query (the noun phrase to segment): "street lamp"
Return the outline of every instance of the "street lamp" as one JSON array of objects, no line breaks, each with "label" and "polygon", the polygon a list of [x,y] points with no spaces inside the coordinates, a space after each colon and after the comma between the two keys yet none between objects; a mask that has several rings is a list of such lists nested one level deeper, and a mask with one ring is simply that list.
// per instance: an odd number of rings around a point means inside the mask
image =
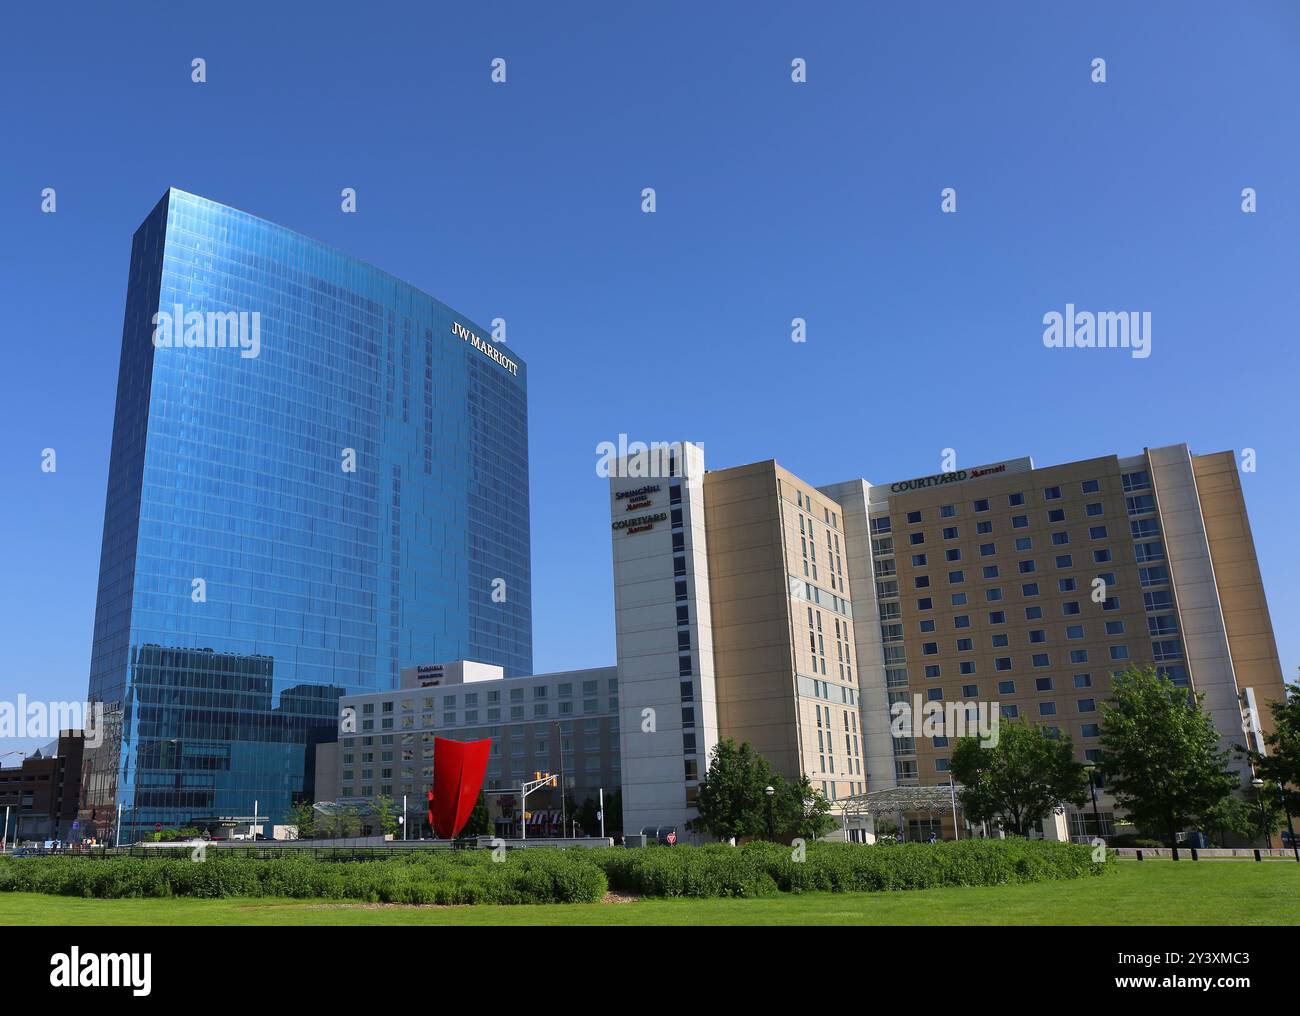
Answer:
[{"label": "street lamp", "polygon": [[1091,795],[1094,817],[1095,834],[1099,839],[1101,835],[1101,830],[1096,793],[1096,786],[1094,778],[1094,774],[1097,768],[1096,762],[1090,760],[1084,763],[1084,767],[1087,774]]},{"label": "street lamp", "polygon": [[767,799],[767,812],[769,840],[775,841],[774,816],[773,808],[775,789],[773,786],[769,785],[763,789]]},{"label": "street lamp", "polygon": [[1264,785],[1264,781],[1257,776],[1251,779],[1251,784],[1255,791],[1257,796],[1257,803],[1259,808],[1261,823],[1261,830],[1265,837],[1267,847],[1271,848],[1271,836],[1267,827],[1268,823],[1267,813],[1262,798],[1262,789]]}]

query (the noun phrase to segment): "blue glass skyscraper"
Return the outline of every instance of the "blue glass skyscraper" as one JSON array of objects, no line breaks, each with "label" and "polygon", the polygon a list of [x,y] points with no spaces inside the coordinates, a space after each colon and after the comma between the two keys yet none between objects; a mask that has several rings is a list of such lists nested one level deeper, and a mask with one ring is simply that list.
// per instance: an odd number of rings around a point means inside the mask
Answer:
[{"label": "blue glass skyscraper", "polygon": [[[88,834],[108,838],[121,806],[124,839],[153,829],[258,814],[276,822],[309,786],[311,745],[334,734],[340,693],[396,688],[402,666],[463,658],[501,665],[509,676],[532,671],[526,366],[481,327],[415,288],[330,247],[248,214],[172,188],[140,226],[133,240],[111,454],[88,698],[104,705],[108,731],[102,747],[87,752],[82,814]],[[394,746],[375,744],[376,769]]]}]

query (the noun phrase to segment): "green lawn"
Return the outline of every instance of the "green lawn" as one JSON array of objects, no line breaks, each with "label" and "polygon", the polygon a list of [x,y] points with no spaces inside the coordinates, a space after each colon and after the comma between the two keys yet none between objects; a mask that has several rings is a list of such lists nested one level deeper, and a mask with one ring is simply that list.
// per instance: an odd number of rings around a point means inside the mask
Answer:
[{"label": "green lawn", "polygon": [[514,925],[858,924],[879,925],[936,924],[965,925],[1038,924],[1196,924],[1228,925],[1300,923],[1300,913],[1293,902],[1300,893],[1300,865],[1278,862],[1184,861],[1121,861],[1117,873],[1104,877],[1003,887],[980,887],[850,895],[822,893],[748,900],[656,900],[588,905],[494,906],[444,908],[314,903],[310,901],[161,899],[96,900],[23,893],[0,893],[0,925],[359,925],[363,924]]}]

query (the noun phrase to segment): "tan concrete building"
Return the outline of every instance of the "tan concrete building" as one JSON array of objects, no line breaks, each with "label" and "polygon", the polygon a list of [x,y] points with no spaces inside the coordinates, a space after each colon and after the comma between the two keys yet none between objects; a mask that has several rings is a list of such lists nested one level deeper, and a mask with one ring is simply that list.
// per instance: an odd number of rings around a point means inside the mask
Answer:
[{"label": "tan concrete building", "polygon": [[[1026,719],[1071,738],[1082,761],[1098,757],[1100,714],[1114,672],[1145,663],[1202,694],[1227,748],[1244,740],[1243,729],[1269,725],[1266,703],[1284,696],[1283,682],[1233,454],[1193,455],[1181,445],[1036,469],[1027,457],[876,486],[860,479],[815,488],[771,460],[707,473],[700,447],[680,444],[662,483],[622,460],[611,484],[625,826],[629,831],[688,823],[711,746],[723,737],[749,742],[788,778],[805,775],[841,810],[869,791],[945,785],[952,743],[943,736],[900,736],[890,727],[902,705],[971,703],[1005,721]],[[912,817],[912,836],[953,829],[952,813]],[[1090,805],[1046,833],[1084,836],[1092,831]],[[1113,808],[1102,789],[1102,833],[1112,830]],[[853,819],[845,824],[855,837],[865,828]]]}]

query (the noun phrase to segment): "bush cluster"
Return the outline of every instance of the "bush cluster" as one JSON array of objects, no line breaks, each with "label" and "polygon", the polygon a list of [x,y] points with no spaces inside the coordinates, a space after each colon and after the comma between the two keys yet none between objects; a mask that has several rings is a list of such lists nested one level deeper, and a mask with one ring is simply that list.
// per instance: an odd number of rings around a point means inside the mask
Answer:
[{"label": "bush cluster", "polygon": [[612,889],[647,895],[686,896],[759,896],[779,892],[866,892],[960,886],[982,886],[1076,878],[1105,873],[1116,863],[1110,853],[1102,863],[1092,862],[1092,847],[1066,843],[1007,839],[879,846],[838,843],[809,843],[802,861],[796,861],[791,847],[757,841],[738,848],[714,846],[592,851],[595,860],[604,868]]},{"label": "bush cluster", "polygon": [[811,842],[798,862],[791,847],[757,841],[737,848],[724,845],[560,850],[541,848],[511,851],[498,863],[489,851],[432,851],[376,860],[337,860],[291,855],[270,859],[227,856],[212,848],[203,863],[192,862],[185,853],[150,858],[0,857],[0,891],[23,891],[101,898],[142,897],[277,897],[401,903],[468,904],[582,903],[599,901],[609,889],[655,897],[757,897],[809,891],[863,892],[1020,883],[1100,875],[1114,866],[1114,854],[1095,864],[1090,846],[1027,840],[974,840],[953,843],[876,846]]},{"label": "bush cluster", "polygon": [[566,903],[598,902],[607,891],[607,882],[600,868],[582,859],[579,852],[537,850],[511,852],[502,863],[493,863],[488,851],[435,852],[374,861],[336,862],[296,856],[267,859],[224,857],[212,849],[201,864],[187,859],[122,857],[103,859],[64,857],[0,858],[0,891],[23,891],[102,898],[187,896],[192,897],[274,897],[334,899],[392,903],[485,904]]}]

